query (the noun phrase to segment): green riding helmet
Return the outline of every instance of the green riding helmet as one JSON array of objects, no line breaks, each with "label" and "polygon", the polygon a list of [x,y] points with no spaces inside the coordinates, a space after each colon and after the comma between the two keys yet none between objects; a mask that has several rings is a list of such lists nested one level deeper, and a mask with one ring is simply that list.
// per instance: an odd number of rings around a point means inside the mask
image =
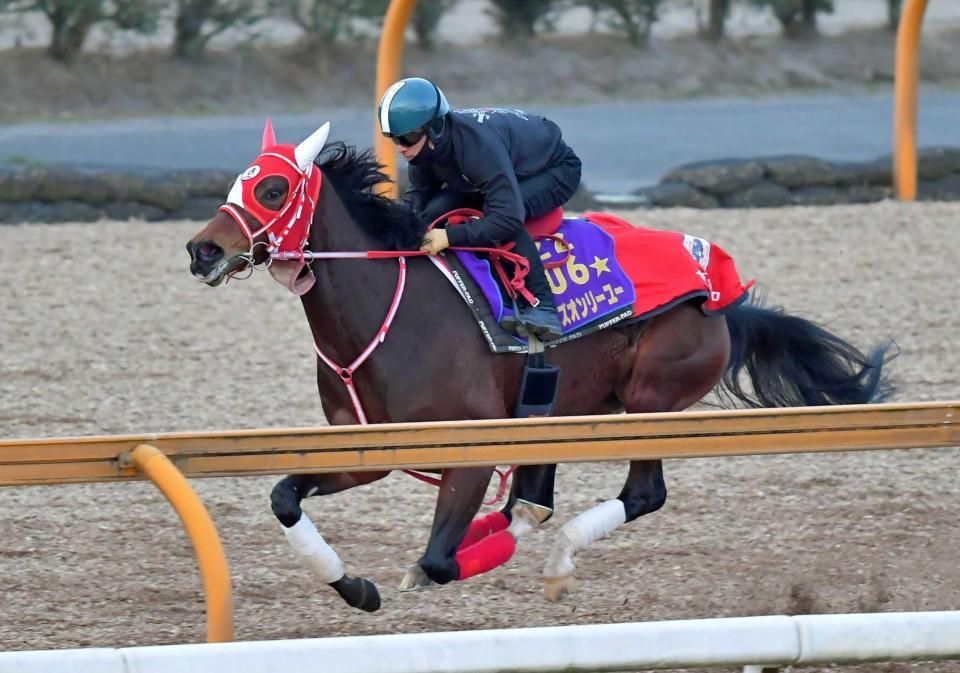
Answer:
[{"label": "green riding helmet", "polygon": [[378,111],[378,118],[382,134],[387,137],[399,136],[426,127],[431,130],[435,121],[443,117],[451,109],[442,91],[434,84],[428,80],[414,77],[400,80],[389,87],[380,100]]}]

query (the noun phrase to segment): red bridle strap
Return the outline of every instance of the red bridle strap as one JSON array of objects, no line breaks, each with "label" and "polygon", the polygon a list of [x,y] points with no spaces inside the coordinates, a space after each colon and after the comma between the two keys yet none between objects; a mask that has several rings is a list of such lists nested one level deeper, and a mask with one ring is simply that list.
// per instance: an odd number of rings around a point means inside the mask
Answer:
[{"label": "red bridle strap", "polygon": [[[424,256],[430,254],[424,251],[375,251],[353,252],[317,252],[303,251],[299,253],[273,253],[273,258],[282,260],[295,259],[377,259],[398,258],[399,274],[394,296],[382,325],[370,343],[350,365],[343,367],[323,352],[319,345],[314,341],[315,350],[319,358],[340,377],[347,391],[359,423],[365,425],[369,423],[360,398],[353,381],[353,374],[385,340],[400,304],[405,289],[406,271],[406,257]],[[504,471],[494,468],[501,480],[493,500],[482,503],[488,505],[496,504],[502,499],[507,489],[508,479],[515,469],[515,465]],[[524,257],[498,249],[464,248],[452,248],[453,249],[486,252],[492,255],[504,256],[511,260],[519,269],[519,264],[512,258],[518,258],[526,262]],[[439,485],[440,479],[405,469],[404,472],[424,482]]]},{"label": "red bridle strap", "polygon": [[[399,274],[394,296],[384,321],[374,337],[368,345],[352,363],[345,367],[339,365],[323,352],[318,343],[314,342],[315,350],[322,361],[340,377],[346,388],[354,408],[359,424],[369,424],[352,378],[354,373],[385,340],[400,303],[405,288],[406,270],[406,262],[403,255],[398,257]],[[326,253],[326,258],[335,258],[341,256],[348,258],[356,258],[352,253]]]}]

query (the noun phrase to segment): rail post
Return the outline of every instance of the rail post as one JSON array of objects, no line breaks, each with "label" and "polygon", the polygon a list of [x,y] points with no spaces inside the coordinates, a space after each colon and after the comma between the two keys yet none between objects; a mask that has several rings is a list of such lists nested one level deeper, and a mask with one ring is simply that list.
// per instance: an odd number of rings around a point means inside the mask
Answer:
[{"label": "rail post", "polygon": [[917,151],[916,142],[919,46],[921,31],[927,0],[907,0],[898,25],[896,53],[894,111],[894,183],[897,198],[904,201],[915,201],[917,193]]},{"label": "rail post", "polygon": [[[383,94],[391,83],[399,79],[405,30],[418,0],[391,0],[386,16],[383,30],[379,43],[378,53],[374,110]],[[393,182],[383,187],[383,192],[393,198],[397,197],[398,164],[395,150],[391,141],[379,134],[376,120],[374,131],[377,160],[384,166],[384,170]]]},{"label": "rail post", "polygon": [[207,641],[213,643],[233,641],[234,635],[233,614],[229,568],[215,527],[205,507],[186,479],[164,454],[152,446],[141,444],[134,448],[130,455],[131,462],[157,486],[174,508],[186,528],[196,553],[203,580],[207,612]]}]

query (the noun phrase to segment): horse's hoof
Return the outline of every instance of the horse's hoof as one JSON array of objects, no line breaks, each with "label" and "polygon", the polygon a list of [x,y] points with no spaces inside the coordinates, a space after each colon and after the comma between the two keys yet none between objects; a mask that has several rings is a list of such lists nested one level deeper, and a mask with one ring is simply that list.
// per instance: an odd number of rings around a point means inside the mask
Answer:
[{"label": "horse's hoof", "polygon": [[345,574],[342,578],[330,584],[349,606],[369,612],[376,612],[381,606],[380,595],[375,585],[370,581],[362,577],[352,577]]},{"label": "horse's hoof", "polygon": [[564,596],[572,591],[573,587],[573,574],[557,577],[546,577],[544,580],[544,595],[546,599],[551,602],[557,602]]},{"label": "horse's hoof", "polygon": [[415,563],[408,568],[399,586],[399,591],[404,592],[410,592],[431,586],[433,582],[427,575],[419,563]]}]

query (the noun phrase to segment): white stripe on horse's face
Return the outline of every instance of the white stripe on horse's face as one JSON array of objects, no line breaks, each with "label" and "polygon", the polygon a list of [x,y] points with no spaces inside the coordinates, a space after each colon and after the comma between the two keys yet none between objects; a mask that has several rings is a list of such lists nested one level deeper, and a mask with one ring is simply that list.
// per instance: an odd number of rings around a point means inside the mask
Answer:
[{"label": "white stripe on horse's face", "polygon": [[242,175],[238,176],[228,193],[226,200],[226,202],[244,208],[243,197]]}]

